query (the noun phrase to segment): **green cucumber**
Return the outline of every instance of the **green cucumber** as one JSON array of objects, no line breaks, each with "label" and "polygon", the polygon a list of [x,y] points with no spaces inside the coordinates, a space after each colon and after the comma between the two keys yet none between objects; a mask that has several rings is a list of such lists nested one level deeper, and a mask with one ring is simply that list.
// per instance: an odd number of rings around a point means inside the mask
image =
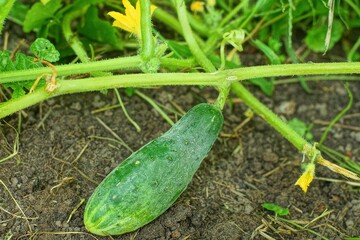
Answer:
[{"label": "green cucumber", "polygon": [[223,124],[223,118],[221,110],[217,107],[206,103],[202,103],[194,107],[187,113],[171,128],[161,136],[145,145],[125,160],[102,181],[90,198],[86,206],[84,216],[85,227],[92,233],[103,236],[110,235],[118,235],[133,231],[150,222],[159,216],[170,207],[191,182],[193,176],[203,160],[207,155],[218,136]]}]

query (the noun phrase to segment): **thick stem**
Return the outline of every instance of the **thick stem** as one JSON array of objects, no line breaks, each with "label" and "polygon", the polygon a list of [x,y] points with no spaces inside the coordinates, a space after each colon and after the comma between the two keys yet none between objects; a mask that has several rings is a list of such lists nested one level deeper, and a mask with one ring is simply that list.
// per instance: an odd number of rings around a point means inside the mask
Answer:
[{"label": "thick stem", "polygon": [[140,8],[141,12],[140,16],[141,34],[141,55],[144,62],[149,61],[153,56],[155,51],[155,47],[154,40],[152,33],[151,18],[151,7],[150,9],[151,4],[149,0],[140,0]]},{"label": "thick stem", "polygon": [[[139,56],[134,56],[132,57],[126,57],[104,60],[92,62],[84,63],[73,64],[61,65],[56,66],[57,74],[59,76],[66,76],[71,75],[82,74],[99,71],[109,71],[129,69],[139,69],[141,61]],[[0,84],[4,83],[21,81],[26,80],[31,80],[36,79],[38,75],[45,73],[52,73],[51,69],[47,67],[32,69],[24,70],[20,70],[5,72],[0,72]],[[181,65],[180,61],[176,61],[172,62],[169,59],[169,65]]]},{"label": "thick stem", "polygon": [[18,111],[38,103],[52,97],[67,94],[94,91],[98,91],[106,89],[129,87],[146,87],[153,86],[176,85],[192,85],[215,86],[221,85],[225,78],[225,75],[215,74],[209,74],[195,73],[191,74],[183,73],[169,73],[165,74],[133,74],[113,76],[90,78],[75,80],[58,80],[57,84],[59,86],[54,93],[50,94],[45,91],[45,89],[40,89],[36,90],[32,93],[26,95],[6,102],[0,105],[0,119]]},{"label": "thick stem", "polygon": [[300,151],[302,152],[305,145],[309,143],[303,138],[284,122],[273,112],[264,105],[254,96],[240,83],[233,83],[231,87],[232,91],[243,100],[245,104],[251,108],[260,116],[274,128],[279,132],[290,142]]},{"label": "thick stem", "polygon": [[[266,77],[295,76],[293,75],[314,75],[337,74],[360,74],[360,62],[341,62],[337,63],[315,63],[293,64],[270,65],[247,67],[225,70],[216,73],[228,77],[228,80],[234,82],[241,80],[247,80],[255,78]],[[74,74],[88,73],[94,71],[106,71],[126,69],[139,69],[140,62],[141,62],[138,56],[133,57],[119,58],[88,63],[62,65],[56,67],[58,76],[64,76]],[[0,72],[0,84],[25,80],[35,79],[39,74],[52,72],[49,68],[36,68],[38,69],[23,70],[19,70],[11,72]],[[187,61],[183,60],[167,59],[162,59],[161,62],[163,67],[186,67]],[[168,79],[168,85],[172,85],[172,80]],[[191,76],[192,72],[188,74]]]},{"label": "thick stem", "polygon": [[189,47],[191,52],[198,63],[208,72],[214,72],[217,70],[216,69],[212,63],[206,56],[199,46],[194,37],[189,23],[187,17],[187,12],[186,8],[185,1],[181,0],[183,1],[175,1],[178,17],[181,26],[183,30],[183,35]]},{"label": "thick stem", "polygon": [[71,47],[79,58],[80,58],[81,62],[85,63],[90,62],[90,60],[82,44],[82,43],[74,33],[71,28],[71,24],[74,19],[84,15],[84,11],[85,12],[87,8],[84,8],[84,9],[73,11],[65,15],[63,19],[62,26],[63,33],[65,37],[66,40]]}]

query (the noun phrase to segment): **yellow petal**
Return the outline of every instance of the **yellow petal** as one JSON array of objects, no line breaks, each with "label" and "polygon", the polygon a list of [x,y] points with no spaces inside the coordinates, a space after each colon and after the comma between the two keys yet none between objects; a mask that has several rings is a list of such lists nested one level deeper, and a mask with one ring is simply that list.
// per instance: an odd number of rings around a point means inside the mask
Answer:
[{"label": "yellow petal", "polygon": [[126,16],[118,12],[112,11],[107,13],[109,14],[107,15],[109,15],[115,19],[119,21],[121,21],[119,19],[123,17],[127,17]]},{"label": "yellow petal", "polygon": [[156,6],[155,5],[152,5],[150,6],[151,12],[152,15],[153,13],[156,8]]},{"label": "yellow petal", "polygon": [[[122,0],[122,2],[125,8],[125,14],[123,14],[113,11],[109,12],[108,14],[116,20],[113,22],[113,26],[118,27],[122,29],[131,33],[133,33],[140,39],[141,39],[141,35],[140,16],[141,13],[140,8],[140,1],[137,1],[135,9],[134,6],[128,1],[130,0]],[[156,7],[153,5],[151,5],[151,12],[152,14]]]},{"label": "yellow petal", "polygon": [[315,164],[311,163],[310,163],[306,166],[306,170],[305,171],[300,178],[299,178],[295,184],[296,185],[300,186],[303,191],[306,192],[307,192],[307,190],[314,177],[315,171]]},{"label": "yellow petal", "polygon": [[117,12],[112,11],[112,12],[107,13],[116,20],[113,22],[113,26],[118,27],[129,32],[133,32],[134,28],[133,25],[126,16]]},{"label": "yellow petal", "polygon": [[137,8],[139,9],[135,9],[128,0],[124,0],[122,1],[125,8],[125,15],[132,19],[137,19],[135,18],[140,17],[140,8],[138,8],[139,0],[138,2],[137,0],[136,7]]}]

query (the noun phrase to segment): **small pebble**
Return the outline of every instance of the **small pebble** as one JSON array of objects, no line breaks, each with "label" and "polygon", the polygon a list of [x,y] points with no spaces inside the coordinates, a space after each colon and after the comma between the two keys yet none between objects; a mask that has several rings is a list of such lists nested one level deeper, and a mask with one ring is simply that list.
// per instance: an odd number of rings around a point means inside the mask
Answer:
[{"label": "small pebble", "polygon": [[281,103],[277,109],[277,112],[281,114],[291,115],[294,114],[294,113],[296,109],[296,102],[294,101],[285,101]]},{"label": "small pebble", "polygon": [[81,104],[78,102],[74,102],[76,103],[72,103],[70,107],[72,109],[78,111],[80,111],[82,108]]},{"label": "small pebble", "polygon": [[178,238],[182,235],[181,234],[178,230],[175,230],[171,232],[171,237],[174,238]]}]

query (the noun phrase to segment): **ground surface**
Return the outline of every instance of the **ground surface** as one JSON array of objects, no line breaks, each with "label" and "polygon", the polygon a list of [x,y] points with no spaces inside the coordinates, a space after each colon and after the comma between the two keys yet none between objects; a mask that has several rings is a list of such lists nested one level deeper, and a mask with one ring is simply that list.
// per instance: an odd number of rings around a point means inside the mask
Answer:
[{"label": "ground surface", "polygon": [[[222,134],[207,158],[203,162],[190,185],[172,207],[156,220],[135,232],[112,239],[225,239],[318,239],[323,236],[329,239],[343,239],[348,236],[360,237],[360,190],[345,183],[337,183],[321,180],[315,180],[306,195],[294,184],[301,173],[300,166],[302,155],[290,144],[260,118],[256,116],[235,134],[233,130],[245,120],[244,112],[247,106],[233,98],[233,108],[227,106],[224,111],[225,123]],[[78,206],[83,199],[88,199],[98,183],[115,167],[131,153],[111,132],[116,133],[131,149],[135,150],[166,131],[170,127],[153,108],[138,96],[123,97],[128,112],[143,129],[139,134],[126,118],[120,108],[116,108],[97,113],[91,112],[107,105],[118,104],[111,90],[107,95],[91,93],[59,97],[25,110],[22,118],[19,139],[19,152],[12,158],[0,164],[0,179],[4,182],[0,187],[0,239],[5,239],[5,233],[13,239],[111,239],[110,237],[96,237],[87,233],[83,225],[83,214],[85,203]],[[347,104],[348,97],[341,82],[311,82],[312,94],[307,94],[297,85],[279,85],[271,98],[265,97],[255,89],[257,94],[265,104],[286,119],[296,117],[306,122],[329,121]],[[175,103],[186,111],[196,104],[213,98],[217,94],[211,89],[199,89],[195,87],[176,87],[143,90],[148,96],[172,109]],[[354,158],[360,161],[360,130],[334,126],[325,143],[334,149],[353,154]],[[12,127],[17,128],[19,115],[13,115],[0,122],[0,159],[9,155],[16,140],[16,133]],[[262,209],[261,203],[274,203],[289,208],[291,213],[285,218],[303,226],[313,220],[305,229],[315,231],[318,236],[282,221],[275,220],[272,213]],[[353,106],[347,117],[342,119],[339,123],[359,127],[360,84],[353,82],[350,87],[355,97]],[[345,179],[322,167],[318,167],[316,176],[336,179]],[[319,139],[325,126],[316,123],[313,128],[315,139]],[[179,117],[168,111],[169,116],[174,119]],[[19,209],[25,213],[26,220]]]}]

